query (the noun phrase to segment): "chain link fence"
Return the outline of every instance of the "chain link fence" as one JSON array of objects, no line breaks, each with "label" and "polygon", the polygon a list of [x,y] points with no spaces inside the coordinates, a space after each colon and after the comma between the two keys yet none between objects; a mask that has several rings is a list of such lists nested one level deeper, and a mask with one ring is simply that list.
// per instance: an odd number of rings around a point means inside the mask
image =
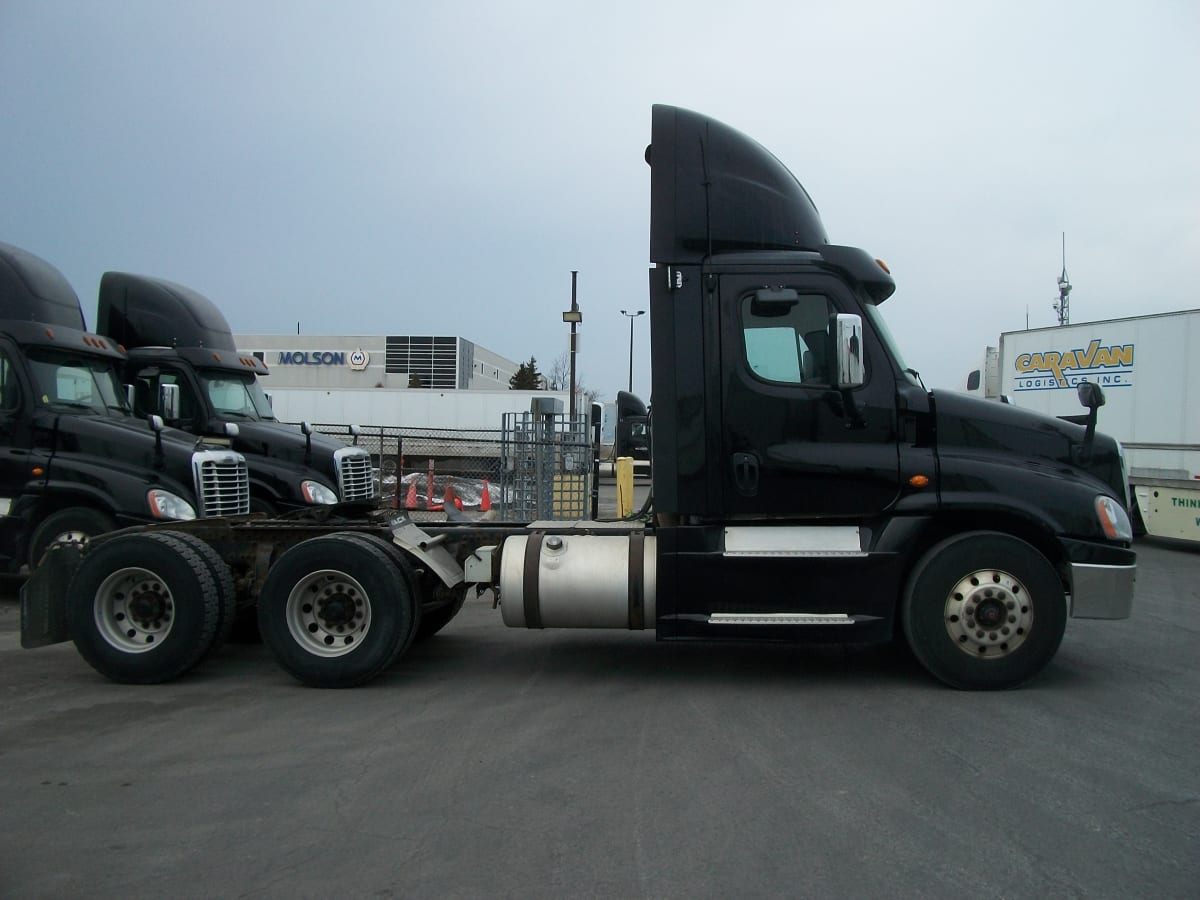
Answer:
[{"label": "chain link fence", "polygon": [[377,475],[381,506],[404,510],[415,521],[442,521],[456,519],[525,522],[547,519],[572,520],[590,517],[588,501],[594,484],[594,450],[584,417],[558,414],[506,413],[502,429],[438,429],[364,425],[355,440],[346,424],[313,424],[314,430],[363,447],[371,453]]}]

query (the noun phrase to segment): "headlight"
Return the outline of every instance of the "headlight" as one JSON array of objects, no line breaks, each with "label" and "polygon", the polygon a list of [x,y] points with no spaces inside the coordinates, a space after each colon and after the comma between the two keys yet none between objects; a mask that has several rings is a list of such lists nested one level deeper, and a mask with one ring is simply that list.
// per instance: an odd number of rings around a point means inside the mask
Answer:
[{"label": "headlight", "polygon": [[153,489],[147,493],[147,500],[151,516],[160,519],[189,520],[197,518],[193,506],[182,498],[165,490]]},{"label": "headlight", "polygon": [[304,481],[301,485],[301,492],[307,503],[331,505],[339,502],[336,493],[331,489],[319,482],[313,481]]},{"label": "headlight", "polygon": [[1118,502],[1109,496],[1100,495],[1095,498],[1095,510],[1105,535],[1110,539],[1127,542],[1132,540],[1132,531],[1129,519],[1125,511]]}]

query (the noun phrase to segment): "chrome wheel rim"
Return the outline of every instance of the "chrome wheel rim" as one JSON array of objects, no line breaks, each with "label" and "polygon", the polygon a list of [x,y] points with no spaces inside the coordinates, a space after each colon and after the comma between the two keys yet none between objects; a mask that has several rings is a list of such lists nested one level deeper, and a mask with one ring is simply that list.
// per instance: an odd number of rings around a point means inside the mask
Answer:
[{"label": "chrome wheel rim", "polygon": [[1032,599],[1022,582],[1009,573],[995,569],[982,569],[965,576],[950,590],[945,602],[945,626],[952,641],[963,652],[975,658],[998,659],[1012,654],[1023,644],[1030,634],[1034,619]]},{"label": "chrome wheel rim", "polygon": [[362,642],[371,626],[371,607],[367,593],[356,579],[341,571],[327,569],[313,572],[295,584],[287,599],[286,618],[290,634],[297,644],[313,655],[330,658],[352,653]]},{"label": "chrome wheel rim", "polygon": [[112,573],[101,583],[94,597],[94,619],[98,632],[109,645],[122,652],[139,653],[150,651],[161,644],[169,634],[175,621],[175,601],[169,588],[162,579],[150,570],[138,567],[127,567]]}]

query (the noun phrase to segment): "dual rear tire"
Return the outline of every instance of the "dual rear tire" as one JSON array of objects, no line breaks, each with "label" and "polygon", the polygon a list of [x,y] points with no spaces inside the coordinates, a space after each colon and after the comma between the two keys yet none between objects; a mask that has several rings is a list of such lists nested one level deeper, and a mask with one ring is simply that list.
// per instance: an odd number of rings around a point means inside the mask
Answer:
[{"label": "dual rear tire", "polygon": [[259,632],[279,665],[296,679],[309,686],[332,688],[351,687],[371,680],[393,663],[406,649],[417,631],[419,616],[414,574],[403,556],[377,537],[354,533],[340,533],[309,539],[288,549],[275,563],[265,579],[258,604]]},{"label": "dual rear tire", "polygon": [[67,615],[71,636],[80,654],[97,671],[116,682],[145,684],[169,681],[188,671],[213,650],[226,622],[232,615],[232,579],[223,561],[207,545],[192,536],[173,532],[149,532],[119,536],[89,550],[71,582],[67,595]]}]

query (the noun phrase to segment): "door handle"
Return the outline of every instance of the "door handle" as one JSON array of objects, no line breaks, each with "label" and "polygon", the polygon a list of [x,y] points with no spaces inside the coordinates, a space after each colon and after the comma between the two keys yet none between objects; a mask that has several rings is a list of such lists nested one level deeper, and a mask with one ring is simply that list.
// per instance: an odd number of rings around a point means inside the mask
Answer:
[{"label": "door handle", "polygon": [[756,496],[758,488],[759,472],[759,464],[757,456],[752,453],[739,452],[732,455],[731,460],[735,488],[741,496],[748,497]]}]

